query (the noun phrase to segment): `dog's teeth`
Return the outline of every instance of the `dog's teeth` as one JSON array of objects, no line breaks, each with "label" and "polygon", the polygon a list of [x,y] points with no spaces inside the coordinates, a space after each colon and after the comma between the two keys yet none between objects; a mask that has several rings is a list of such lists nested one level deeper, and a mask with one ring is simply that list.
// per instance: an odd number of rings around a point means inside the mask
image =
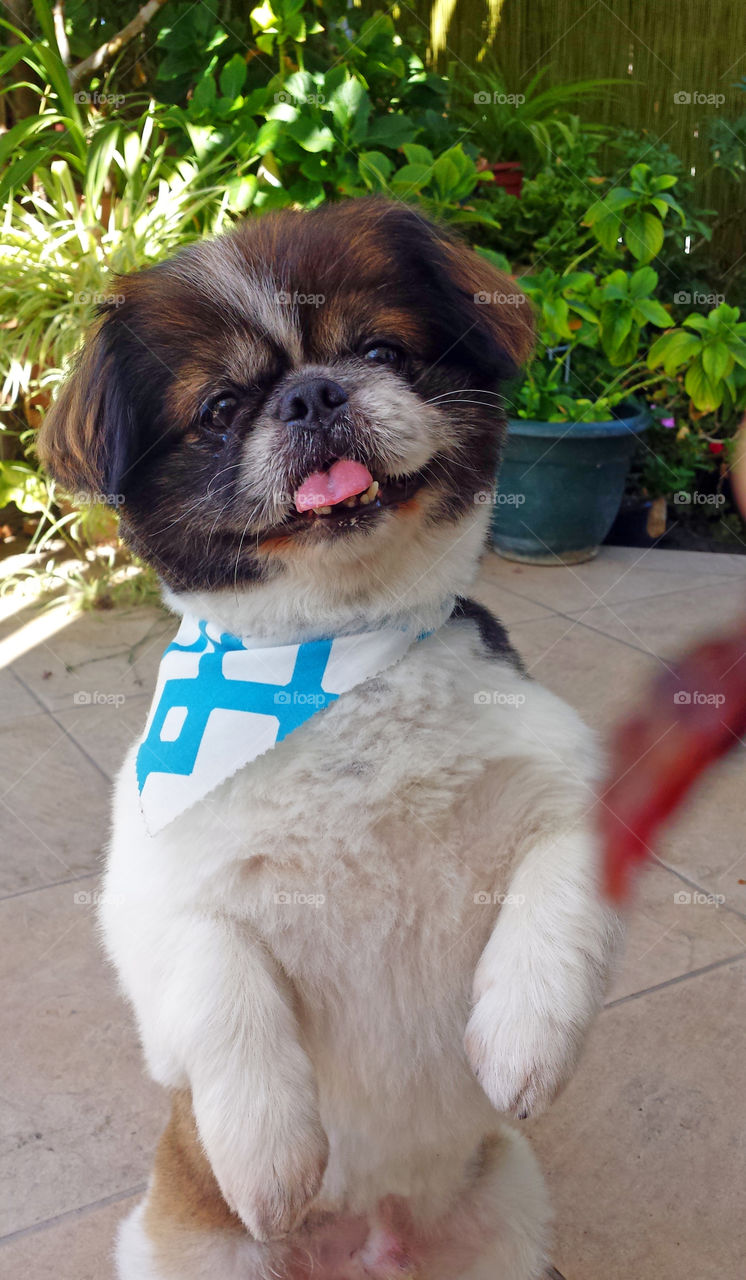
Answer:
[{"label": "dog's teeth", "polygon": [[359,501],[362,505],[366,505],[372,502],[378,494],[379,488],[379,482],[374,480],[366,491],[359,497]]},{"label": "dog's teeth", "polygon": [[358,495],[353,495],[343,501],[342,505],[348,508],[351,508],[356,506],[358,502]]},{"label": "dog's teeth", "polygon": [[332,510],[332,506],[321,506],[313,509],[315,515],[326,515],[330,514]]}]

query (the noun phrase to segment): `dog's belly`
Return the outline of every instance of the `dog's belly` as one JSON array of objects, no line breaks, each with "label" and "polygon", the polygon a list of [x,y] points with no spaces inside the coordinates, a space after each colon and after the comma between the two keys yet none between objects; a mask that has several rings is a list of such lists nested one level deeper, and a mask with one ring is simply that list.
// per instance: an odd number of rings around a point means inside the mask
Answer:
[{"label": "dog's belly", "polygon": [[[495,1116],[465,1058],[463,1036],[470,1008],[472,976],[499,909],[493,901],[493,887],[507,877],[492,837],[476,842],[458,805],[439,817],[439,832],[392,815],[332,857],[321,857],[305,826],[284,827],[285,859],[262,857],[262,850],[242,868],[246,909],[255,928],[292,983],[302,1037],[315,1069],[322,1121],[330,1140],[330,1157],[319,1204],[330,1209],[368,1210],[389,1193],[407,1198],[415,1209],[447,1199]],[[479,786],[471,786],[464,806],[479,810]]]}]

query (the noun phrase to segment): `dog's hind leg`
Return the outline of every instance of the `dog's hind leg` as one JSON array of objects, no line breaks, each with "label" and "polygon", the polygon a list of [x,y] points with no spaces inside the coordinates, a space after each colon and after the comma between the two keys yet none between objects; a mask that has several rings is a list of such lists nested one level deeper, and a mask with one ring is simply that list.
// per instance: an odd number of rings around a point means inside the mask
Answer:
[{"label": "dog's hind leg", "polygon": [[501,1125],[482,1143],[473,1179],[431,1237],[431,1260],[423,1270],[423,1280],[543,1280],[548,1264],[551,1230],[551,1213],[543,1175],[525,1137],[506,1125]]},{"label": "dog's hind leg", "polygon": [[160,1141],[146,1197],[124,1221],[119,1230],[116,1248],[116,1267],[119,1280],[238,1280],[254,1280],[265,1275],[258,1262],[261,1246],[253,1240],[240,1220],[225,1203],[198,1137],[188,1092],[175,1092],[173,1098],[171,1116]]}]

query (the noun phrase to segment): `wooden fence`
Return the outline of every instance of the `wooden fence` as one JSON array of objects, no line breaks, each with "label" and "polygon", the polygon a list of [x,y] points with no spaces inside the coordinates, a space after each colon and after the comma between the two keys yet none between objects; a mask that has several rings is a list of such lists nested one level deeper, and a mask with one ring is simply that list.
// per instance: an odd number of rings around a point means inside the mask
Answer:
[{"label": "wooden fence", "polygon": [[546,83],[613,76],[625,82],[598,101],[578,108],[578,113],[615,127],[654,131],[679,155],[693,174],[701,202],[721,215],[720,251],[733,261],[746,250],[744,223],[746,216],[746,179],[739,184],[714,166],[706,140],[710,122],[717,119],[726,130],[737,116],[746,114],[746,92],[736,86],[746,75],[746,3],[742,0],[406,0],[406,6],[431,27],[433,52],[439,65],[462,62],[475,67],[479,52],[487,40],[503,70],[511,90],[518,93],[541,66],[550,65]]}]

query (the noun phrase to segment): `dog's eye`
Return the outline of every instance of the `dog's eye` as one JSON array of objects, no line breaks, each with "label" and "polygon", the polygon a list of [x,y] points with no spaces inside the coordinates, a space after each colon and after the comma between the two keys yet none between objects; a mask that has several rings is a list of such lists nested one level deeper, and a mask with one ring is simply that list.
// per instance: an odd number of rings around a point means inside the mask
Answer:
[{"label": "dog's eye", "polygon": [[363,358],[367,361],[395,367],[401,365],[403,358],[403,351],[393,344],[380,342],[368,346],[362,351]]},{"label": "dog's eye", "polygon": [[221,430],[227,428],[230,424],[236,411],[238,403],[236,396],[228,393],[224,393],[218,396],[214,397],[203,405],[199,416],[200,426]]}]

